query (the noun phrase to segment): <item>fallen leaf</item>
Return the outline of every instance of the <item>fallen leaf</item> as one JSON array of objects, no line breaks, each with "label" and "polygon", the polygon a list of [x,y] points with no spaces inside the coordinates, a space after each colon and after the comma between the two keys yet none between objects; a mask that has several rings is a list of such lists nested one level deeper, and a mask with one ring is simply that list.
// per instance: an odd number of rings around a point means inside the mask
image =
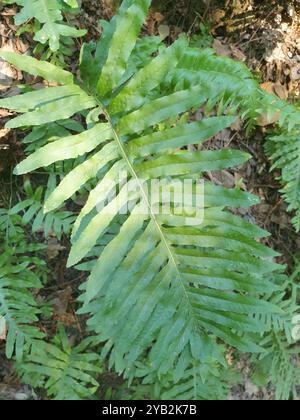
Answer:
[{"label": "fallen leaf", "polygon": [[[20,72],[18,71],[6,61],[0,58],[0,91],[5,90],[10,87],[14,80],[16,80],[20,79]],[[12,44],[13,43],[8,43],[1,48],[2,51],[14,52],[15,50]]]},{"label": "fallen leaf", "polygon": [[69,285],[67,288],[61,291],[57,292],[57,297],[54,298],[52,302],[54,311],[54,314],[58,316],[64,315],[68,312],[67,311],[69,304],[72,299],[72,289]]},{"label": "fallen leaf", "polygon": [[267,127],[265,126],[271,125],[279,121],[280,117],[280,112],[276,112],[272,115],[271,116],[267,113],[266,112],[261,114],[257,121],[257,124],[262,127]]},{"label": "fallen leaf", "polygon": [[287,100],[288,98],[288,92],[286,88],[282,85],[279,83],[275,83],[273,87],[275,93],[279,98],[283,100]]},{"label": "fallen leaf", "polygon": [[237,172],[235,172],[234,175],[235,182],[235,186],[237,186],[241,189],[245,191],[247,191],[247,187],[244,181],[244,179],[242,175]]},{"label": "fallen leaf", "polygon": [[162,40],[164,40],[169,37],[170,33],[170,29],[168,25],[161,25],[158,27],[158,31],[160,36]]},{"label": "fallen leaf", "polygon": [[270,94],[274,94],[283,100],[287,100],[288,98],[288,92],[286,88],[282,84],[278,83],[269,82],[265,82],[260,85],[260,87],[268,93]]},{"label": "fallen leaf", "polygon": [[[7,134],[12,130],[4,128],[2,129],[0,129],[0,139],[1,139],[7,136]],[[0,115],[1,117],[1,113],[0,111]]]},{"label": "fallen leaf", "polygon": [[233,58],[242,62],[245,62],[247,59],[246,55],[238,48],[232,45],[230,47],[232,54],[231,53],[232,57]]},{"label": "fallen leaf", "polygon": [[160,13],[159,12],[155,12],[154,15],[154,20],[159,24],[164,20],[164,16]]},{"label": "fallen leaf", "polygon": [[300,65],[297,65],[291,68],[291,79],[294,80],[299,80],[300,78]]},{"label": "fallen leaf", "polygon": [[7,330],[6,321],[4,317],[0,316],[0,340],[6,340],[7,332]]},{"label": "fallen leaf", "polygon": [[274,94],[273,84],[274,85],[272,82],[265,82],[260,85],[260,87],[268,93],[270,94]]},{"label": "fallen leaf", "polygon": [[[3,118],[13,115],[13,113],[7,110],[0,108],[0,118]],[[0,89],[1,91],[1,87]]]},{"label": "fallen leaf", "polygon": [[226,355],[226,360],[228,364],[228,366],[232,367],[234,364],[234,356],[235,350],[233,349],[229,349]]},{"label": "fallen leaf", "polygon": [[216,39],[215,39],[213,43],[213,48],[216,52],[219,55],[224,56],[231,57],[231,51],[230,47],[222,43],[220,40]]},{"label": "fallen leaf", "polygon": [[235,179],[233,175],[229,172],[225,170],[220,170],[222,171],[218,171],[210,172],[212,171],[207,172],[208,175],[211,181],[212,181],[218,185],[221,185],[227,188],[233,188],[235,185]]},{"label": "fallen leaf", "polygon": [[286,62],[288,59],[287,55],[285,52],[285,47],[284,43],[278,43],[276,47],[274,49],[267,51],[265,58],[265,60],[269,63],[273,63],[277,61],[281,61]]},{"label": "fallen leaf", "polygon": [[243,122],[241,118],[237,117],[239,118],[236,118],[235,122],[231,125],[231,129],[235,131],[239,131],[241,130],[243,126]]},{"label": "fallen leaf", "polygon": [[[214,27],[217,27],[222,21],[225,18],[226,14],[225,10],[221,9],[217,9],[213,11],[212,18],[214,25]],[[209,3],[208,4],[209,6]]]},{"label": "fallen leaf", "polygon": [[52,239],[49,239],[46,252],[48,259],[51,260],[55,258],[59,255],[59,253],[65,249],[65,247],[59,244],[57,240],[54,238],[50,238]]}]

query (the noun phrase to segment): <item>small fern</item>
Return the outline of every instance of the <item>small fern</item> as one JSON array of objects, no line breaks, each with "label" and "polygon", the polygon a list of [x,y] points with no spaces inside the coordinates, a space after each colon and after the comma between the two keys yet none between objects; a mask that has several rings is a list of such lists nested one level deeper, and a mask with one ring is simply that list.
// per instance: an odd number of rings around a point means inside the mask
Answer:
[{"label": "small fern", "polygon": [[9,358],[16,356],[17,360],[21,360],[25,352],[26,355],[33,346],[38,348],[44,336],[44,334],[37,325],[40,315],[46,310],[45,314],[49,311],[39,304],[33,292],[39,290],[42,286],[41,280],[47,273],[47,269],[44,261],[40,258],[40,254],[44,247],[42,244],[27,243],[21,223],[21,219],[17,216],[11,216],[8,211],[1,209],[0,216],[0,319],[4,320],[6,333],[6,356]]},{"label": "small fern", "polygon": [[22,218],[7,209],[0,209],[0,321],[1,339],[6,341],[6,358],[16,358],[16,369],[24,383],[37,388],[42,387],[46,390],[49,397],[60,400],[75,400],[93,397],[99,386],[94,377],[101,372],[99,356],[89,350],[91,344],[95,345],[95,340],[91,337],[84,340],[77,347],[71,347],[63,327],[59,326],[58,333],[51,343],[46,342],[46,336],[39,324],[42,316],[48,318],[51,312],[48,304],[43,303],[43,299],[38,299],[37,295],[43,285],[40,279],[46,280],[48,271],[42,256],[45,246],[40,244],[28,243]]},{"label": "small fern", "polygon": [[15,15],[15,24],[18,26],[26,24],[32,19],[36,19],[38,26],[35,33],[34,40],[42,44],[49,44],[50,50],[53,52],[57,52],[61,46],[60,45],[61,39],[71,38],[84,36],[87,32],[84,30],[79,30],[64,23],[63,12],[69,12],[78,8],[78,4],[77,0],[4,0],[4,4],[13,4],[15,3],[21,7],[21,11]]},{"label": "small fern", "polygon": [[88,350],[91,344],[91,338],[85,339],[76,347],[71,346],[69,339],[64,328],[60,324],[57,335],[54,338],[51,343],[43,342],[38,351],[34,349],[28,354],[26,359],[21,363],[15,366],[24,383],[26,383],[37,388],[43,388],[49,397],[55,400],[69,400],[92,399],[99,387],[95,377],[101,373],[99,355]]},{"label": "small fern", "polygon": [[[24,191],[27,197],[27,198],[14,206],[10,211],[10,215],[13,215],[23,213],[22,218],[22,222],[24,226],[31,223],[32,225],[32,232],[35,233],[41,230],[46,238],[51,234],[55,235],[59,239],[61,239],[63,233],[67,235],[71,232],[73,224],[76,218],[71,211],[58,211],[45,215],[43,210],[43,206],[42,202],[44,194],[44,188],[40,186],[34,192],[29,181],[24,184]],[[49,190],[47,190],[45,196],[49,195]]]},{"label": "small fern", "polygon": [[[206,344],[201,349],[202,362],[197,362],[197,356],[191,365],[186,366],[186,361],[190,359],[183,353],[179,359],[176,367],[174,371],[167,371],[162,375],[158,375],[151,365],[147,365],[140,363],[136,363],[136,369],[131,372],[129,377],[130,383],[131,399],[172,400],[224,400],[228,397],[230,386],[238,382],[239,376],[233,369],[229,368],[224,356],[225,352],[225,347],[220,346],[213,340],[207,340]],[[141,382],[135,379],[141,377]]]}]

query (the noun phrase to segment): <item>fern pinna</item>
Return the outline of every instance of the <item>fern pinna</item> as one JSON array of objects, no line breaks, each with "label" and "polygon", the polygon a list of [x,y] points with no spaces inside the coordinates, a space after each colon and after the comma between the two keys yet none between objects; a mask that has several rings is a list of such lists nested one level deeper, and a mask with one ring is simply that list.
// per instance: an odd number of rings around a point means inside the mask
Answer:
[{"label": "fern pinna", "polygon": [[[91,45],[84,45],[81,54],[81,78],[75,81],[72,74],[46,62],[2,51],[0,56],[23,71],[42,77],[50,83],[51,87],[0,100],[0,106],[22,113],[7,124],[9,128],[39,126],[70,118],[79,113],[86,116],[87,124],[85,131],[46,144],[17,166],[16,174],[24,174],[55,162],[85,156],[85,160],[69,172],[45,202],[45,213],[57,209],[91,179],[98,178],[98,184],[91,192],[75,223],[68,265],[73,267],[86,257],[101,243],[101,249],[87,281],[82,287],[80,313],[89,314],[88,327],[103,345],[102,354],[117,371],[133,377],[141,360],[160,378],[173,372],[173,382],[179,384],[175,392],[165,394],[200,398],[204,382],[217,371],[215,365],[226,366],[223,347],[219,345],[218,339],[245,352],[259,352],[261,348],[257,344],[257,334],[265,331],[258,315],[281,312],[280,308],[259,297],[274,291],[274,285],[266,280],[266,275],[279,267],[272,261],[277,254],[259,242],[267,233],[232,213],[227,208],[248,207],[259,202],[257,198],[238,189],[226,189],[205,181],[204,191],[197,189],[198,181],[206,171],[219,170],[242,164],[250,158],[248,154],[235,150],[204,151],[191,152],[186,146],[203,143],[234,122],[238,111],[249,122],[257,115],[255,107],[245,106],[256,101],[250,94],[259,89],[245,66],[226,59],[215,57],[210,50],[190,49],[185,38],[181,38],[168,48],[161,47],[144,66],[134,56],[138,37],[151,0],[125,0],[113,20],[105,25],[102,37],[95,51]],[[171,193],[175,180],[192,179],[191,200],[192,215],[197,213],[195,202],[204,197],[204,223],[184,211],[178,212],[176,197]],[[169,214],[156,213],[145,189],[153,179],[163,179],[172,201]],[[185,124],[180,115],[205,105],[209,109],[219,106],[219,116]],[[161,193],[157,204],[163,208],[165,196]],[[142,201],[147,211],[142,214],[137,209]],[[128,195],[129,184],[133,181],[137,187]],[[118,214],[130,203],[126,217]],[[112,196],[111,192],[116,186],[118,195]],[[108,240],[103,240],[107,233],[113,231]]]}]

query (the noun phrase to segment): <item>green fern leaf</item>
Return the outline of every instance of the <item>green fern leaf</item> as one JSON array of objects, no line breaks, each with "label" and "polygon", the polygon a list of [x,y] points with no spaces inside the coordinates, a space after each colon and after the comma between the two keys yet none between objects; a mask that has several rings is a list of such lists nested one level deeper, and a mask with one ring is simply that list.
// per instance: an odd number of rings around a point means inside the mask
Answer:
[{"label": "green fern leaf", "polygon": [[30,183],[26,182],[24,186],[24,190],[27,196],[27,198],[14,206],[9,212],[9,216],[13,216],[22,213],[22,224],[25,226],[32,223],[32,232],[35,233],[40,230],[43,231],[46,238],[51,234],[56,236],[60,240],[63,233],[67,235],[71,233],[73,223],[76,218],[71,211],[57,211],[47,215],[46,216],[43,210],[43,197],[46,195],[43,187],[38,187],[34,192]]},{"label": "green fern leaf", "polygon": [[[15,3],[22,7],[21,11],[17,13],[14,20],[17,26],[21,25],[34,18],[42,25],[41,29],[35,34],[34,39],[42,44],[49,43],[50,48],[54,53],[60,48],[60,37],[80,37],[86,34],[86,30],[77,30],[77,29],[67,25],[63,21],[63,17],[62,13],[63,7],[63,2],[56,0],[5,0],[5,2],[10,4]],[[72,8],[78,7],[78,4],[76,0],[66,2],[65,0],[63,1]]]},{"label": "green fern leaf", "polygon": [[73,84],[73,80],[74,78],[72,74],[64,70],[63,70],[52,64],[44,61],[40,61],[32,57],[25,55],[21,55],[6,51],[0,50],[0,57],[15,66],[19,69],[28,73],[34,76],[38,76],[42,77],[50,83],[55,82],[59,84]]},{"label": "green fern leaf", "polygon": [[92,340],[90,338],[83,340],[77,347],[72,347],[69,342],[66,332],[62,326],[59,326],[59,331],[52,343],[43,342],[43,344],[38,351],[33,350],[22,364],[17,364],[16,367],[24,382],[37,387],[44,387],[47,391],[48,396],[56,400],[71,400],[92,399],[97,390],[99,385],[95,378],[96,374],[101,373],[99,355],[88,351]]},{"label": "green fern leaf", "polygon": [[266,325],[266,333],[261,344],[265,350],[259,357],[255,364],[255,370],[253,376],[253,381],[259,386],[266,386],[270,381],[275,390],[274,396],[276,400],[288,400],[292,397],[296,400],[299,396],[298,388],[300,384],[299,351],[295,334],[297,335],[299,330],[299,307],[298,300],[300,267],[298,263],[294,271],[290,277],[284,274],[276,274],[271,281],[278,287],[276,291],[267,296],[268,300],[278,305],[283,311],[282,315],[267,314],[259,317],[260,321]]},{"label": "green fern leaf", "polygon": [[36,264],[37,269],[45,264],[38,258],[29,258],[30,253],[36,254],[44,248],[42,245],[27,245],[19,236],[17,242],[14,246],[9,246],[5,244],[0,246],[1,253],[0,262],[0,318],[5,320],[5,327],[7,331],[6,344],[6,355],[9,359],[15,355],[17,360],[22,360],[24,353],[27,354],[31,347],[38,347],[45,334],[34,324],[36,324],[42,311],[30,289],[40,289],[42,285],[38,277],[32,270],[32,264]]},{"label": "green fern leaf", "polygon": [[283,195],[288,204],[288,211],[295,212],[295,215],[292,221],[297,232],[300,232],[300,141],[299,132],[294,130],[294,132],[277,135],[269,136],[266,146],[266,150],[271,159],[274,163],[272,169],[277,169],[281,170],[281,175],[279,179],[283,182],[284,186],[282,190]]}]

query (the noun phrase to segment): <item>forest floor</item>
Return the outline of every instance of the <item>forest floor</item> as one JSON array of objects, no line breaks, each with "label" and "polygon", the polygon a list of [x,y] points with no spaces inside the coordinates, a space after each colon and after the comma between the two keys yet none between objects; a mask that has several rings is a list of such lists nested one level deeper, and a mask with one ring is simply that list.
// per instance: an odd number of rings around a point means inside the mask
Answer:
[{"label": "forest floor", "polygon": [[[264,89],[292,102],[298,100],[300,93],[300,1],[275,0],[261,1],[250,0],[224,1],[218,0],[194,0],[155,1],[145,28],[145,33],[164,36],[166,41],[170,43],[182,32],[188,32],[196,46],[211,46],[220,54],[242,61],[258,75]],[[282,260],[291,267],[295,256],[300,248],[300,237],[294,231],[284,202],[278,192],[280,186],[276,180],[276,173],[270,173],[270,165],[265,157],[263,145],[266,127],[263,126],[247,136],[240,126],[233,131],[226,129],[206,145],[210,148],[215,148],[232,146],[249,152],[254,158],[240,169],[207,174],[213,181],[231,188],[239,181],[244,189],[261,197],[261,203],[243,215],[269,231],[272,235],[266,240],[267,244],[282,254]],[[66,272],[65,267],[69,241],[65,238],[60,243],[53,241],[48,243],[48,263],[52,274],[47,286],[47,292],[57,305],[56,317],[61,321],[70,325],[76,330],[80,330],[80,325],[75,314],[75,300],[77,287],[84,279],[76,272]],[[7,205],[12,189],[22,188],[11,179],[12,168],[22,155],[22,150],[15,132],[8,132],[3,129],[4,123],[11,116],[0,109],[0,207]],[[80,26],[88,30],[85,40],[97,39],[101,33],[100,19],[110,19],[115,11],[110,0],[82,0],[82,12],[77,18]],[[26,34],[20,37],[16,36],[16,28],[13,23],[14,7],[6,7],[0,11],[0,47],[13,44],[13,49],[23,52],[32,47],[32,40]],[[19,383],[10,363],[5,359],[0,342],[0,398],[23,399],[28,393],[28,389]],[[233,389],[229,398],[246,400],[265,399],[272,399],[272,389],[260,390],[249,381],[251,368],[247,357],[238,361],[238,367],[244,380],[240,386]],[[5,73],[7,77],[1,89],[11,89],[12,95],[17,81],[22,81],[23,75],[8,67]],[[119,382],[118,378],[109,375],[102,379],[112,386]]]}]

